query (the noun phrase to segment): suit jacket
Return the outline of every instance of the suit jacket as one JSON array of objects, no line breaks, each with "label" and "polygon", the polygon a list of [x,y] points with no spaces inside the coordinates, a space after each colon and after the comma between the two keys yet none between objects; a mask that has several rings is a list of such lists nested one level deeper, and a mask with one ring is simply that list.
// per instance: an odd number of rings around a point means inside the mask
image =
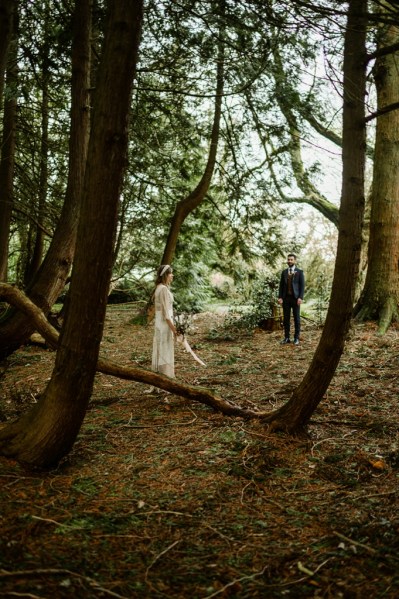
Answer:
[{"label": "suit jacket", "polygon": [[[303,300],[305,287],[305,280],[303,271],[299,269],[295,269],[294,275],[292,281],[292,285],[294,297],[297,299],[299,298]],[[288,268],[282,271],[280,280],[278,297],[283,299],[287,297],[288,287],[287,280],[288,282]]]}]

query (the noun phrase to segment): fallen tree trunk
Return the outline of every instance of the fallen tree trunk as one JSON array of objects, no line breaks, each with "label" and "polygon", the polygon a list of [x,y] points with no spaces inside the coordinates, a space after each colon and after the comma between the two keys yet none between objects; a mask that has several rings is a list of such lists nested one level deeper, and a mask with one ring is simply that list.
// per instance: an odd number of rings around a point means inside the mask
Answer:
[{"label": "fallen tree trunk", "polygon": [[[208,389],[200,387],[195,387],[181,383],[157,373],[142,368],[138,366],[125,366],[114,363],[100,356],[97,363],[97,371],[107,375],[151,385],[175,394],[204,404],[226,415],[237,416],[247,419],[258,418],[266,421],[271,414],[267,412],[255,411],[242,408],[215,395]],[[42,311],[26,296],[17,288],[8,284],[0,283],[0,299],[4,300],[25,314],[32,322],[37,330],[44,338],[51,348],[56,349],[58,344],[59,333],[48,321]]]}]

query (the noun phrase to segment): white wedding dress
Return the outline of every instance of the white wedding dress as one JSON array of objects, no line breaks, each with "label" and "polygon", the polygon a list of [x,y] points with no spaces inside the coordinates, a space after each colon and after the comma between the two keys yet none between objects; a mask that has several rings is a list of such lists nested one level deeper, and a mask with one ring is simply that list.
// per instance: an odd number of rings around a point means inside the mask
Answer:
[{"label": "white wedding dress", "polygon": [[174,366],[174,336],[166,321],[167,318],[173,322],[173,295],[167,286],[163,284],[159,284],[156,289],[154,294],[155,312],[155,326],[153,342],[152,365],[152,370],[173,378],[175,377]]}]

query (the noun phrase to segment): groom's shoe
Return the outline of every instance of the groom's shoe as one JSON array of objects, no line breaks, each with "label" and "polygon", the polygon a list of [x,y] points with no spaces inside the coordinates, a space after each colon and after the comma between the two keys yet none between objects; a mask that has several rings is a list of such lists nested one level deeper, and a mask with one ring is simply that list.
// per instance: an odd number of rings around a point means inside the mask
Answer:
[{"label": "groom's shoe", "polygon": [[284,338],[281,342],[282,345],[291,343],[290,338]]},{"label": "groom's shoe", "polygon": [[296,339],[294,339],[294,345],[298,346],[299,345],[299,341],[296,337]]}]

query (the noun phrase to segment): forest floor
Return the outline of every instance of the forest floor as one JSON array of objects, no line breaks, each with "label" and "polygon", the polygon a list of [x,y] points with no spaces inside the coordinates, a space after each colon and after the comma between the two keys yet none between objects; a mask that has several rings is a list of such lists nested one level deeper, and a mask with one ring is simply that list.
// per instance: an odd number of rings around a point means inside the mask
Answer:
[{"label": "forest floor", "polygon": [[[353,325],[342,360],[326,395],[312,419],[307,440],[269,433],[261,423],[224,416],[201,404],[164,393],[146,394],[147,386],[98,374],[87,416],[73,450],[56,469],[46,472],[30,472],[15,462],[0,457],[0,596],[36,598],[168,598],[179,599],[307,597],[352,598],[399,598],[399,328],[392,326],[384,337],[378,336],[373,324]],[[176,369],[178,380],[212,389],[220,396],[250,409],[273,410],[284,403],[307,370],[322,330],[305,320],[300,347],[280,346],[281,333],[256,330],[252,336],[226,334],[222,315],[210,312],[195,316],[188,338],[207,367],[200,366],[179,345],[176,350]],[[0,366],[1,420],[12,420],[34,403],[51,375],[55,352],[33,345],[23,347]],[[101,353],[116,362],[151,367],[152,328],[131,324],[131,309],[109,308]]]}]

